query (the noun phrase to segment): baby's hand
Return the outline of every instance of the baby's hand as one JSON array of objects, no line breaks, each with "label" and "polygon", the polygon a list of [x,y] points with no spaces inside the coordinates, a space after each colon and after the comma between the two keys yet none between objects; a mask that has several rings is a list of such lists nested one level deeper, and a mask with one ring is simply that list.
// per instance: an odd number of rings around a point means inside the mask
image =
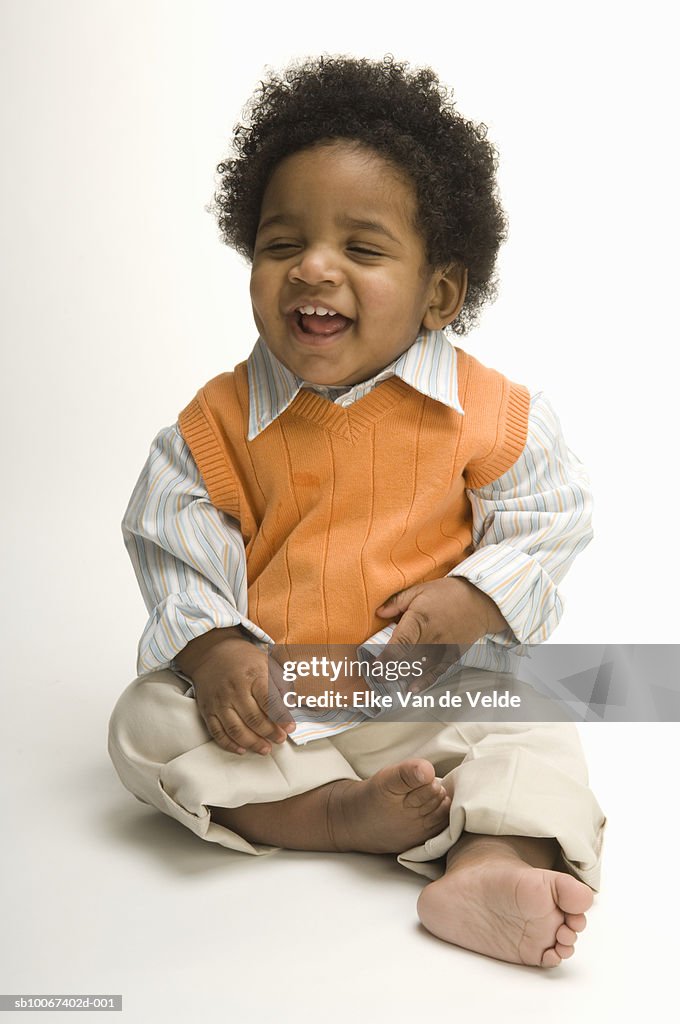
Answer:
[{"label": "baby's hand", "polygon": [[191,642],[176,659],[180,667],[193,681],[198,708],[212,737],[219,746],[230,752],[242,754],[249,750],[265,755],[271,753],[273,742],[282,743],[296,725],[282,702],[278,691],[269,681],[270,662],[267,655],[246,639],[239,628],[214,630]]},{"label": "baby's hand", "polygon": [[[446,577],[413,586],[395,594],[376,610],[378,617],[399,619],[382,656],[394,658],[400,647],[407,656],[412,656],[412,645],[436,645],[428,654],[430,665],[438,664],[441,673],[443,659],[449,665],[460,659],[467,649],[485,634],[504,631],[508,625],[497,606],[486,594],[462,577]],[[429,671],[417,689],[423,689],[434,681]]]},{"label": "baby's hand", "polygon": [[472,644],[486,634],[502,631],[508,628],[506,621],[490,597],[462,577],[446,577],[413,586],[397,593],[377,609],[377,615],[386,618],[398,618],[398,623],[389,642],[406,645],[421,644]]}]

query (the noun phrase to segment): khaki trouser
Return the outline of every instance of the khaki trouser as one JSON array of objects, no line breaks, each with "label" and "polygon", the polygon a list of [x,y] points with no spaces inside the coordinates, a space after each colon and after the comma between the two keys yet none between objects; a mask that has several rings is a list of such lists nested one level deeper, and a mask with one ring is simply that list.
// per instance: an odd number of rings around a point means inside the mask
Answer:
[{"label": "khaki trouser", "polygon": [[186,696],[189,684],[167,669],[139,678],[124,691],[111,716],[109,751],[122,782],[135,796],[181,822],[205,840],[250,854],[272,853],[273,847],[252,844],[238,834],[212,821],[208,806],[234,807],[256,802],[279,801],[339,779],[365,779],[381,768],[414,756],[429,759],[452,797],[449,825],[438,835],[398,855],[399,863],[429,878],[439,877],[445,868],[443,858],[464,831],[481,834],[556,837],[562,851],[564,868],[597,890],[605,819],[587,783],[587,772],[577,731],[570,723],[367,722],[331,738],[296,745],[288,739],[265,757],[251,752],[240,756],[222,750],[210,737],[193,698]]}]

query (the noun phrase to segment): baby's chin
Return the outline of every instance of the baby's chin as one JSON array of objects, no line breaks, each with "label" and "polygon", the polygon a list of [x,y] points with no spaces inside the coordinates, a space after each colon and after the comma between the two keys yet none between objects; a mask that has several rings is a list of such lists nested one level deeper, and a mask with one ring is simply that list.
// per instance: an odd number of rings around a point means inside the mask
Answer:
[{"label": "baby's chin", "polygon": [[303,378],[307,383],[330,388],[349,388],[370,379],[379,371],[375,371],[375,373],[363,374],[360,372],[355,374],[351,374],[346,378],[339,379],[337,374],[330,373],[326,374],[322,373],[313,373]]},{"label": "baby's chin", "polygon": [[287,360],[279,356],[279,360],[293,373],[307,384],[330,388],[348,388],[368,380],[377,374],[379,370],[363,370],[359,368],[346,368],[322,359],[296,360]]}]

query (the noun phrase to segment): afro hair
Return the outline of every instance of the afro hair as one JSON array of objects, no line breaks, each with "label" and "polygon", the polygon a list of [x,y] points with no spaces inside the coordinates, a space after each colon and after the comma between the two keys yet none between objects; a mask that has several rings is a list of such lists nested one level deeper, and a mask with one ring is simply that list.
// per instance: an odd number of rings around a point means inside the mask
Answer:
[{"label": "afro hair", "polygon": [[507,233],[507,222],[498,195],[496,180],[497,153],[486,137],[486,126],[465,119],[456,111],[453,99],[430,68],[412,70],[389,55],[380,61],[342,57],[321,56],[296,63],[280,73],[271,72],[259,87],[234,130],[233,155],[217,165],[220,183],[212,209],[217,215],[223,241],[252,261],[263,195],[274,170],[283,157],[331,140],[351,140],[373,150],[407,176],[415,189],[418,227],[424,239],[428,261],[434,269],[461,263],[468,271],[468,290],[465,304],[450,329],[462,336],[476,321],[481,307],[496,296],[495,264],[498,250]]}]

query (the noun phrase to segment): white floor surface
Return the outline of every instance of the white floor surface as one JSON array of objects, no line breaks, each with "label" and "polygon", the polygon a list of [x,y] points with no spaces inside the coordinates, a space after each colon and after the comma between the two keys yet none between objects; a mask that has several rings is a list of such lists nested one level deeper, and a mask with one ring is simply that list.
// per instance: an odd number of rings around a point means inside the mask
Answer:
[{"label": "white floor surface", "polygon": [[[175,822],[136,801],[121,787],[105,754],[108,696],[83,682],[68,693],[62,684],[16,686],[11,698],[16,711],[4,740],[3,946],[0,958],[0,993],[121,993],[127,1022],[234,1021],[252,1022],[369,1021],[409,1024],[430,1019],[519,1022],[549,1019],[555,1024],[639,1018],[666,1019],[675,983],[677,900],[671,859],[675,851],[673,814],[666,798],[680,732],[676,725],[589,725],[582,728],[594,788],[609,817],[604,883],[574,958],[553,972],[505,964],[444,944],[423,931],[414,911],[421,880],[388,857],[281,852],[265,858],[248,858],[202,842]],[[57,1021],[83,1020],[83,1013],[61,1012]]]}]

